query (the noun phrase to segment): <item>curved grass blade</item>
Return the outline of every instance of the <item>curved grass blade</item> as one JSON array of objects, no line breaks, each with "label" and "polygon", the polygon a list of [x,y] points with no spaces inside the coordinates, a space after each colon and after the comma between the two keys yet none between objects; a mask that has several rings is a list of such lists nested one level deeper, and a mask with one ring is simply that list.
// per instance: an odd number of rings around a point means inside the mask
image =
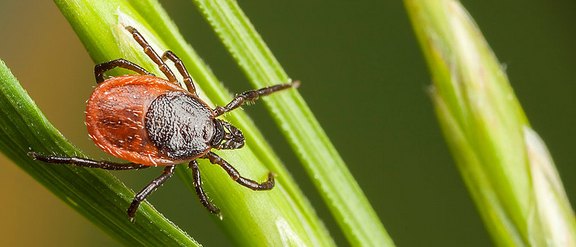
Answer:
[{"label": "curved grass blade", "polygon": [[64,201],[70,206],[117,240],[129,246],[200,246],[197,242],[165,218],[148,204],[142,204],[136,223],[131,223],[126,214],[126,210],[130,204],[134,193],[106,171],[68,166],[50,165],[33,160],[26,154],[30,151],[52,154],[81,155],[80,151],[73,146],[51,125],[8,69],[4,62],[0,60],[0,107],[0,150],[16,164]]}]

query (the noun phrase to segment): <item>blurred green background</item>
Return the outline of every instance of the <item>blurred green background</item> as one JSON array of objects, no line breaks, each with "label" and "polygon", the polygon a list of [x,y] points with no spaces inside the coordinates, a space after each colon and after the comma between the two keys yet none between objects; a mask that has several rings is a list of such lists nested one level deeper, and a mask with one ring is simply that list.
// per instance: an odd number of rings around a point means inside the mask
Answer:
[{"label": "blurred green background", "polygon": [[[297,0],[293,1],[244,1],[240,4],[291,77],[304,81],[300,91],[347,163],[392,237],[398,246],[487,246],[492,245],[441,136],[426,89],[430,84],[430,79],[401,1],[339,1],[323,2]],[[542,0],[485,1],[462,1],[477,22],[500,60],[505,65],[512,84],[533,126],[546,142],[554,158],[572,204],[576,201],[576,155],[574,142],[576,135],[576,2],[569,0],[546,1]],[[65,19],[51,1],[2,1],[0,5],[0,55],[47,116],[66,137],[94,158],[110,158],[91,144],[84,126],[84,105],[94,86],[93,63]],[[69,208],[5,158],[0,157],[0,246],[117,246],[113,240]],[[187,39],[231,91],[238,92],[249,88],[249,84],[190,1],[161,1]],[[162,212],[206,246],[231,245],[194,197],[184,187],[177,178],[151,196],[150,201]],[[340,245],[347,245],[294,155],[261,104],[245,108],[273,145],[310,199]],[[137,191],[160,171],[115,173]]]}]

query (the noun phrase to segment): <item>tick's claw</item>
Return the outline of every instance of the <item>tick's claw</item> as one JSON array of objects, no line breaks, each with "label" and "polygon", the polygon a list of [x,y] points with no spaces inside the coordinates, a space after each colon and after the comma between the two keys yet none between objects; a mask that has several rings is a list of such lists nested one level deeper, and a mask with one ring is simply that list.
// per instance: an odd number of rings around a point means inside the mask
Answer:
[{"label": "tick's claw", "polygon": [[275,186],[275,179],[276,175],[274,173],[270,172],[269,172],[268,176],[268,180],[263,183],[262,185],[263,185],[268,188],[271,189]]}]

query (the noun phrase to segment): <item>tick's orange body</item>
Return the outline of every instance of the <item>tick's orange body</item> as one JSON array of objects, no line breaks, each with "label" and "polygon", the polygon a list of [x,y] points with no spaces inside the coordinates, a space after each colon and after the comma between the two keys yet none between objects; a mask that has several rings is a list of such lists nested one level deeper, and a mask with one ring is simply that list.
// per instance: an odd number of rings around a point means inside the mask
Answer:
[{"label": "tick's orange body", "polygon": [[103,82],[95,89],[87,103],[86,114],[86,123],[89,135],[96,145],[108,153],[112,155],[134,163],[150,166],[164,166],[183,162],[183,160],[174,160],[161,152],[151,141],[144,124],[146,114],[152,101],[159,96],[171,91],[177,91],[188,92],[175,84],[158,77],[147,75],[129,75],[118,77],[112,77]]}]

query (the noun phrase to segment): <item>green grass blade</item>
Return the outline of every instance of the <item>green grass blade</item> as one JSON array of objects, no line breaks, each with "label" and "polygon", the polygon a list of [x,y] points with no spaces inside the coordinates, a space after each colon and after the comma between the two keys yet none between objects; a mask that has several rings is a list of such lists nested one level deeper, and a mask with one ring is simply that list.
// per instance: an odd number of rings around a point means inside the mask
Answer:
[{"label": "green grass blade", "polygon": [[26,153],[32,150],[48,154],[54,154],[81,155],[81,152],[74,147],[49,123],[6,66],[0,59],[0,127],[0,148],[3,153],[29,174],[73,208],[116,239],[129,246],[200,246],[195,241],[146,203],[141,206],[139,215],[135,223],[131,223],[125,213],[132,199],[133,192],[106,171],[65,166],[50,165],[30,159]]},{"label": "green grass blade", "polygon": [[[266,98],[267,107],[272,113],[277,123],[281,127],[306,169],[348,240],[354,245],[375,246],[393,246],[393,243],[370,204],[338,153],[320,126],[318,122],[298,92],[291,92],[275,97]],[[229,0],[194,0],[195,3],[248,77],[254,87],[258,88],[282,82],[288,82],[289,78],[235,1]]]},{"label": "green grass blade", "polygon": [[575,218],[552,160],[543,142],[531,128],[501,66],[472,19],[459,2],[452,0],[429,1],[425,0],[405,0],[407,9],[429,65],[434,85],[430,91],[444,133],[461,173],[494,240],[499,246],[576,246],[576,225]]},{"label": "green grass blade", "polygon": [[[334,244],[328,233],[303,195],[262,137],[257,129],[244,113],[240,112],[226,117],[244,132],[247,139],[247,145],[240,150],[216,152],[221,156],[235,166],[244,176],[258,180],[264,179],[269,169],[277,174],[277,186],[271,191],[255,192],[240,186],[230,179],[222,169],[201,160],[200,164],[205,188],[208,192],[213,202],[221,208],[224,220],[216,219],[238,245],[252,245],[256,243],[267,246],[298,244],[310,246],[329,246]],[[96,63],[121,58],[131,60],[156,74],[161,75],[155,65],[143,54],[142,50],[124,29],[124,25],[134,26],[140,31],[157,51],[172,50],[182,59],[197,83],[199,95],[209,103],[221,105],[230,99],[230,95],[182,37],[157,1],[118,1],[56,0],[57,4],[76,32]],[[190,170],[180,166],[176,173],[192,188]],[[197,198],[192,192],[189,196]]]}]

